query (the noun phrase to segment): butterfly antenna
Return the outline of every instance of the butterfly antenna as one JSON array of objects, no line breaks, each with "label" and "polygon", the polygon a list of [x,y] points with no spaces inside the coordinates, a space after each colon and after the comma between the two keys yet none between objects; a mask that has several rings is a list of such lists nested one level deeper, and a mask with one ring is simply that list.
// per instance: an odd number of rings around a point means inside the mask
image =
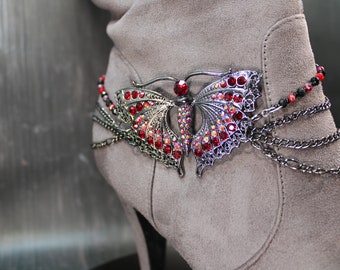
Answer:
[{"label": "butterfly antenna", "polygon": [[183,80],[187,81],[190,78],[194,76],[199,76],[204,75],[216,77],[223,77],[231,73],[231,69],[230,68],[228,72],[215,72],[203,71],[199,71],[191,73]]},{"label": "butterfly antenna", "polygon": [[136,81],[132,81],[132,85],[139,88],[147,86],[154,83],[158,81],[176,81],[174,82],[178,81],[178,79],[174,77],[168,76],[166,77],[157,77],[145,83],[137,83]]}]

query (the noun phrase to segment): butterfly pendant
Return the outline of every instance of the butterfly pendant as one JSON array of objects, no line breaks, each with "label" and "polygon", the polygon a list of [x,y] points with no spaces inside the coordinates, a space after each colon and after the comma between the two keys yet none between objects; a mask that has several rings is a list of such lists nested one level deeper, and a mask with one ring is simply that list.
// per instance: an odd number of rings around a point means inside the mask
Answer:
[{"label": "butterfly pendant", "polygon": [[[259,85],[262,75],[256,71],[244,70],[234,72],[230,70],[225,73],[199,72],[190,74],[183,80],[178,80],[172,77],[158,78],[146,84],[136,84],[132,87],[116,91],[116,104],[111,111],[119,118],[120,122],[119,126],[106,112],[103,121],[116,137],[116,141],[123,138],[137,147],[143,152],[163,163],[167,166],[176,168],[181,176],[185,175],[182,165],[183,156],[191,153],[195,156],[197,165],[196,171],[197,175],[201,176],[205,167],[213,165],[216,159],[220,159],[224,156],[230,154],[234,148],[247,141],[247,130],[253,125],[249,113],[254,111],[256,99],[260,96]],[[219,79],[205,87],[195,96],[190,95],[187,81],[191,76],[208,75],[219,77]],[[174,91],[177,97],[169,98],[157,91],[146,88],[146,86],[163,79],[171,79],[175,81]],[[174,131],[170,126],[169,119],[169,112],[176,106],[179,133]],[[197,132],[193,132],[193,124],[194,114],[198,109],[201,113],[202,123]]]}]

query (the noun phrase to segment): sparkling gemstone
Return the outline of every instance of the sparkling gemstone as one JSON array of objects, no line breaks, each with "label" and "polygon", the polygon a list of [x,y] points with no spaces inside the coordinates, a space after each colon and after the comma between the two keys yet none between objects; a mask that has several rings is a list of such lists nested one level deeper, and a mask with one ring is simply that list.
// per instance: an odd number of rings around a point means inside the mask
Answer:
[{"label": "sparkling gemstone", "polygon": [[128,92],[125,92],[124,96],[125,100],[130,100],[131,96],[131,94],[128,90]]},{"label": "sparkling gemstone", "polygon": [[145,94],[144,92],[140,92],[139,95],[140,98],[142,98],[146,95]]},{"label": "sparkling gemstone", "polygon": [[236,94],[233,98],[234,102],[238,103],[242,102],[243,98],[242,96],[238,95],[236,97]]},{"label": "sparkling gemstone", "polygon": [[228,77],[228,85],[231,86],[235,86],[236,82],[236,79],[234,77],[230,77],[229,79]]},{"label": "sparkling gemstone", "polygon": [[235,132],[236,130],[236,125],[232,123],[231,123],[227,125],[227,130],[231,132]]},{"label": "sparkling gemstone", "polygon": [[138,94],[139,96],[138,91],[134,90],[132,93],[132,98],[134,99],[138,98]]},{"label": "sparkling gemstone", "polygon": [[145,132],[142,130],[141,129],[138,133],[138,134],[141,139],[145,139]]},{"label": "sparkling gemstone", "polygon": [[215,146],[219,146],[220,142],[218,138],[214,137],[216,138],[212,138],[212,144]]},{"label": "sparkling gemstone", "polygon": [[163,151],[166,155],[167,154],[171,153],[171,146],[170,145],[166,145],[163,149]]},{"label": "sparkling gemstone", "polygon": [[238,111],[240,112],[235,113],[233,117],[234,119],[234,120],[238,121],[242,120],[243,116],[242,112]]},{"label": "sparkling gemstone", "polygon": [[225,88],[227,86],[227,82],[224,80],[220,82],[220,86],[221,88]]},{"label": "sparkling gemstone", "polygon": [[139,111],[143,110],[144,105],[141,103],[137,103],[136,106],[137,111]]},{"label": "sparkling gemstone", "polygon": [[110,104],[112,105],[108,105],[110,106],[108,107],[110,111],[114,109],[116,109],[116,105],[114,104]]},{"label": "sparkling gemstone", "polygon": [[175,83],[174,91],[177,96],[182,96],[186,94],[187,94],[188,90],[188,86],[186,82],[183,80],[181,80]]},{"label": "sparkling gemstone", "polygon": [[144,101],[144,108],[149,108],[150,107],[150,103],[146,101],[145,103]]},{"label": "sparkling gemstone", "polygon": [[233,95],[230,91],[229,93],[226,93],[224,99],[227,101],[231,101],[233,99]]},{"label": "sparkling gemstone", "polygon": [[155,142],[155,146],[157,149],[161,149],[162,147],[162,142],[161,141],[157,141]]},{"label": "sparkling gemstone", "polygon": [[220,99],[220,100],[224,98],[224,94],[223,93],[219,93],[218,95],[218,99]]},{"label": "sparkling gemstone", "polygon": [[198,157],[202,157],[203,153],[204,152],[200,149],[195,149],[194,154]]},{"label": "sparkling gemstone", "polygon": [[180,151],[174,151],[173,153],[173,157],[176,159],[180,159],[182,154],[182,152]]},{"label": "sparkling gemstone", "polygon": [[155,142],[154,141],[153,137],[149,136],[147,139],[148,144],[151,145]]},{"label": "sparkling gemstone", "polygon": [[245,77],[243,76],[241,76],[237,78],[237,84],[240,85],[244,85],[247,81]]},{"label": "sparkling gemstone", "polygon": [[225,140],[229,137],[227,133],[223,131],[219,133],[219,134],[221,140]]},{"label": "sparkling gemstone", "polygon": [[136,114],[137,110],[136,107],[133,106],[129,108],[129,112],[133,115]]},{"label": "sparkling gemstone", "polygon": [[202,149],[205,151],[210,151],[211,150],[211,146],[210,143],[206,143],[202,144]]}]

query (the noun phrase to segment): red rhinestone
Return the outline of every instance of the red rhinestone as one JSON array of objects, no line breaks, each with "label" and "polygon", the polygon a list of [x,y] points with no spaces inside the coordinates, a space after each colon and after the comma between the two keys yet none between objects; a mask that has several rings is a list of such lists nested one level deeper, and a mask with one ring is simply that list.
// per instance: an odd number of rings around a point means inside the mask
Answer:
[{"label": "red rhinestone", "polygon": [[145,139],[145,132],[142,130],[141,129],[138,133],[138,134],[141,139]]},{"label": "red rhinestone", "polygon": [[174,151],[173,153],[173,157],[176,159],[180,159],[182,154],[181,151]]},{"label": "red rhinestone", "polygon": [[296,99],[296,98],[294,94],[289,94],[288,97],[288,99],[290,103],[294,103]]},{"label": "red rhinestone", "polygon": [[155,146],[157,149],[161,149],[162,147],[162,142],[161,141],[157,141],[155,142]]},{"label": "red rhinestone", "polygon": [[318,78],[319,78],[320,81],[323,81],[325,77],[323,74],[324,73],[318,73],[314,76]]},{"label": "red rhinestone", "polygon": [[214,137],[216,138],[212,138],[212,144],[215,146],[219,146],[220,142],[218,138]]},{"label": "red rhinestone", "polygon": [[211,149],[211,145],[209,143],[206,143],[202,144],[202,149],[205,151],[210,151]]},{"label": "red rhinestone", "polygon": [[228,85],[231,86],[235,86],[236,82],[236,79],[234,77],[230,77],[229,79],[228,77]]},{"label": "red rhinestone", "polygon": [[126,92],[124,95],[125,100],[130,100],[131,96],[131,93],[130,92]]},{"label": "red rhinestone", "polygon": [[221,83],[220,81],[220,86],[221,88],[225,88],[227,85],[227,83],[224,79]]},{"label": "red rhinestone", "polygon": [[194,154],[198,157],[202,157],[203,153],[204,152],[200,149],[195,149]]},{"label": "red rhinestone", "polygon": [[234,96],[233,98],[234,102],[238,103],[242,102],[243,98],[242,96],[238,95],[239,96]]},{"label": "red rhinestone", "polygon": [[228,131],[233,132],[237,131],[236,130],[236,125],[232,123],[228,124],[227,127]]},{"label": "red rhinestone", "polygon": [[224,132],[220,132],[219,135],[221,140],[225,140],[229,137],[227,133],[223,131]]},{"label": "red rhinestone", "polygon": [[306,83],[305,86],[306,92],[311,92],[313,87],[311,83]]},{"label": "red rhinestone", "polygon": [[187,94],[188,90],[188,86],[186,82],[183,80],[181,80],[176,82],[174,87],[174,91],[177,96],[183,96],[183,95]]},{"label": "red rhinestone", "polygon": [[133,107],[133,106],[129,108],[129,112],[133,115],[135,115],[137,111],[136,107]]},{"label": "red rhinestone", "polygon": [[101,94],[105,91],[105,87],[99,87],[98,89],[98,93]]},{"label": "red rhinestone", "polygon": [[235,115],[234,113],[234,117],[233,115],[234,120],[238,121],[242,120],[243,116],[242,112],[238,111],[240,112],[237,112]]},{"label": "red rhinestone", "polygon": [[137,98],[139,94],[138,95],[138,91],[134,90],[132,93],[132,98],[135,99]]},{"label": "red rhinestone", "polygon": [[136,106],[137,111],[139,111],[143,110],[143,106],[144,107],[142,103],[137,103]]},{"label": "red rhinestone", "polygon": [[227,101],[231,101],[233,99],[233,95],[230,91],[229,93],[226,93],[224,99]]},{"label": "red rhinestone", "polygon": [[154,142],[154,141],[153,137],[149,136],[147,139],[148,144],[152,145]]},{"label": "red rhinestone", "polygon": [[241,76],[237,78],[237,84],[240,85],[244,85],[247,81],[245,77],[243,76]]},{"label": "red rhinestone", "polygon": [[167,154],[171,153],[171,146],[170,145],[166,145],[163,149],[163,151],[166,155]]},{"label": "red rhinestone", "polygon": [[145,94],[144,92],[140,92],[139,95],[140,98],[142,98],[146,95]]}]

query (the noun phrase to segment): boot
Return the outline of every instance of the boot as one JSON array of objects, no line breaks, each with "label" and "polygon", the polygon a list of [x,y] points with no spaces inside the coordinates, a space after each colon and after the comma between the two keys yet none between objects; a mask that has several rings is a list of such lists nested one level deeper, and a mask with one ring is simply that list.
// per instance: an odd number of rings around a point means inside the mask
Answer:
[{"label": "boot", "polygon": [[[184,159],[185,176],[181,178],[176,171],[149,157],[123,140],[110,146],[94,151],[99,170],[122,200],[134,229],[142,270],[161,269],[164,244],[158,234],[167,239],[193,269],[330,269],[340,269],[340,184],[338,175],[319,175],[292,169],[303,162],[324,168],[338,168],[340,157],[340,145],[338,141],[319,147],[298,150],[274,146],[272,153],[265,149],[263,144],[243,143],[212,166],[206,168],[202,177],[196,175],[196,159],[192,153]],[[325,103],[321,84],[314,86],[311,92],[293,102],[291,94],[306,84],[316,74],[314,57],[310,44],[301,0],[241,1],[157,1],[153,0],[133,1],[94,0],[97,5],[110,11],[114,15],[106,30],[114,44],[110,57],[105,84],[111,98],[117,90],[131,86],[131,81],[144,82],[158,76],[171,76],[184,79],[188,73],[199,70],[218,71],[235,70],[254,70],[263,73],[261,95],[258,99],[255,114],[280,102],[280,106],[288,105],[255,123],[259,127],[292,113]],[[291,123],[276,127],[273,132],[273,136],[303,141],[327,136],[337,131],[329,109],[315,114],[300,117]],[[197,94],[202,88],[216,79],[202,76],[191,81],[190,90],[193,95]],[[93,130],[93,142],[101,141],[112,136],[111,132],[96,123]],[[167,81],[161,81],[156,85],[173,97],[172,84]],[[151,226],[144,230],[158,240],[148,242],[142,231],[146,221]],[[155,256],[150,247],[157,242],[159,255]],[[280,155],[297,159],[283,160]],[[199,126],[201,120],[198,114],[196,121]],[[105,107],[100,98],[101,106]]]}]

